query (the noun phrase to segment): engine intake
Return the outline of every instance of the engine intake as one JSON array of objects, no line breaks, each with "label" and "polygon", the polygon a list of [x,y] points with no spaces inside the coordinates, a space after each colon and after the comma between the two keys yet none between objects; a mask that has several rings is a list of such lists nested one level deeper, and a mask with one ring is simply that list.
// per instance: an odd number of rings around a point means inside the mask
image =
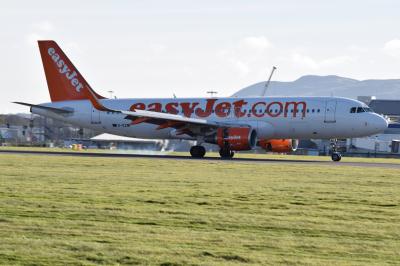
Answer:
[{"label": "engine intake", "polygon": [[297,150],[299,141],[296,139],[271,139],[267,140],[260,140],[258,144],[259,146],[267,151],[283,153],[288,153]]}]

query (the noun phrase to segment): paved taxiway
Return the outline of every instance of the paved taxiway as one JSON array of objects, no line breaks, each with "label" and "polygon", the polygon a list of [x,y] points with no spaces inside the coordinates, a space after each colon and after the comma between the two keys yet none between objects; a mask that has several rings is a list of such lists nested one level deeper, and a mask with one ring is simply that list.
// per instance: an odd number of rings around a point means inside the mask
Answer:
[{"label": "paved taxiway", "polygon": [[189,156],[165,155],[128,154],[110,153],[102,153],[80,152],[60,152],[44,151],[0,150],[0,153],[17,154],[43,155],[58,156],[72,156],[91,157],[126,158],[148,158],[172,160],[195,160],[212,161],[227,162],[238,163],[242,162],[261,163],[271,163],[294,164],[314,165],[316,164],[320,165],[333,166],[344,166],[367,167],[374,167],[389,168],[400,169],[400,164],[390,163],[378,163],[356,162],[345,162],[345,160],[340,162],[322,161],[315,160],[311,161],[307,160],[298,160],[254,158],[236,158],[225,160],[223,160],[217,157],[206,157],[202,159],[196,159]]}]

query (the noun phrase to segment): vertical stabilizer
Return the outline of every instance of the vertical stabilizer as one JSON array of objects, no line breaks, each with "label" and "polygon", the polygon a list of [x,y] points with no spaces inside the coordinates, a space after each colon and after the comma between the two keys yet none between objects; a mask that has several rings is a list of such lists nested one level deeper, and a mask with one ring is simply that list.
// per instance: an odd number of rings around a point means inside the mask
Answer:
[{"label": "vertical stabilizer", "polygon": [[81,100],[88,99],[88,94],[84,92],[86,89],[91,90],[94,95],[99,99],[105,99],[93,91],[90,86],[77,69],[68,58],[57,44],[56,42],[49,40],[51,41],[38,41],[40,51],[44,69],[50,96],[52,102],[72,100]]}]

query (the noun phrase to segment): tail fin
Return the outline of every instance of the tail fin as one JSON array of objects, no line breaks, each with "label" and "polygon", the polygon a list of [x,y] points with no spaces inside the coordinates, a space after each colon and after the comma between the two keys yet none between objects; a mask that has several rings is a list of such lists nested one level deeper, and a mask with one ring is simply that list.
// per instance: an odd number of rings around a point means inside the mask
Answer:
[{"label": "tail fin", "polygon": [[53,102],[60,101],[89,99],[88,94],[84,92],[86,89],[91,91],[98,99],[105,99],[93,91],[90,86],[57,44],[55,41],[38,41],[40,51],[47,82],[51,100]]}]

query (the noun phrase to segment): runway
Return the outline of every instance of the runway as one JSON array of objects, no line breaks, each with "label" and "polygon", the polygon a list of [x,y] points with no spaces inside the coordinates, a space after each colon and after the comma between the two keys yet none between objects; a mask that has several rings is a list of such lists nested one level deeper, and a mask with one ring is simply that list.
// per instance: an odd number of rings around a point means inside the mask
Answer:
[{"label": "runway", "polygon": [[387,168],[400,169],[400,164],[392,163],[377,163],[355,162],[346,162],[344,157],[341,162],[324,161],[312,160],[314,161],[306,160],[280,159],[252,158],[240,158],[226,159],[224,160],[218,157],[206,157],[201,159],[193,158],[190,156],[168,155],[131,154],[123,153],[106,153],[84,152],[74,152],[40,151],[16,150],[0,150],[0,154],[20,154],[39,155],[62,156],[94,157],[113,158],[144,158],[151,159],[174,160],[190,160],[194,161],[198,160],[205,161],[211,161],[225,163],[254,163],[277,164],[275,163],[284,164],[292,164],[315,165],[322,165],[338,167],[344,166],[363,167],[374,167]]}]

